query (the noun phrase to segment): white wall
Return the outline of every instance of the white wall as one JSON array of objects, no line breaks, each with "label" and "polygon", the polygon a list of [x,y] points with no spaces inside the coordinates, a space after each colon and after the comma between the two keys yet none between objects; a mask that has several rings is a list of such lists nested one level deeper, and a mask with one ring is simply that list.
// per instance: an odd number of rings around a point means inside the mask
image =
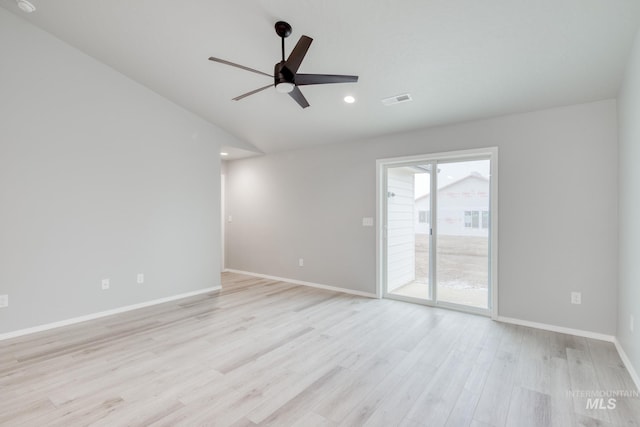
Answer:
[{"label": "white wall", "polygon": [[[235,269],[301,280],[366,292],[375,292],[375,228],[361,226],[362,217],[375,215],[375,159],[494,146],[499,146],[499,314],[503,316],[608,334],[616,331],[617,235],[617,129],[615,100],[611,100],[386,136],[364,141],[329,145],[229,162],[227,172],[227,213],[233,215],[233,223],[227,224],[227,267]],[[570,305],[570,291],[582,291],[583,305]],[[305,267],[296,266],[299,257],[305,257]],[[410,103],[393,108],[412,108]]]},{"label": "white wall", "polygon": [[[220,253],[220,181],[219,146],[234,144],[233,140],[217,128],[0,8],[0,288],[0,294],[9,294],[9,307],[0,309],[0,333],[12,331],[219,285]],[[99,282],[108,276],[112,289],[103,292]],[[137,272],[145,272],[146,282],[139,286],[135,281]]]},{"label": "white wall", "polygon": [[[640,373],[640,214],[640,31],[636,38],[627,69],[625,79],[620,92],[618,104],[619,130],[619,241],[619,277],[618,300],[618,320],[617,337],[636,371]],[[630,332],[630,318],[633,314],[635,321],[635,332]]]}]

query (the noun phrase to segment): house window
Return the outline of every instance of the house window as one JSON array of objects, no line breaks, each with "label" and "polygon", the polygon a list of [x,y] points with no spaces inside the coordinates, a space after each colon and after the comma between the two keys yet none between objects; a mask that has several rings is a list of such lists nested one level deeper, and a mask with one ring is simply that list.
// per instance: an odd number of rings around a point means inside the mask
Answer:
[{"label": "house window", "polygon": [[465,228],[480,228],[487,229],[489,225],[489,211],[464,211],[464,224]]},{"label": "house window", "polygon": [[489,226],[489,212],[487,211],[482,211],[482,227],[483,229],[487,229]]},{"label": "house window", "polygon": [[472,228],[479,228],[479,211],[472,211]]},{"label": "house window", "polygon": [[430,218],[429,211],[419,210],[421,211],[418,211],[419,216],[418,221],[419,219],[419,223],[425,223],[429,224],[430,222]]}]

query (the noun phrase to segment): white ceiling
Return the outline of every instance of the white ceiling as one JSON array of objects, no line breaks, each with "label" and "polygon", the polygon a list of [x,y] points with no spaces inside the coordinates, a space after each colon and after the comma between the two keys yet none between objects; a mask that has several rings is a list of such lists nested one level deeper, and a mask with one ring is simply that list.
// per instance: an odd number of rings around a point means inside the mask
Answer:
[{"label": "white ceiling", "polygon": [[[367,137],[436,125],[615,97],[640,19],[640,0],[353,0],[346,1],[276,0],[31,0],[38,10],[28,15],[19,11],[14,0],[0,0],[2,6],[162,95],[264,151],[269,152]],[[299,71],[303,73],[359,74],[359,83],[301,87],[311,106],[303,111],[290,97],[270,89],[236,102],[231,98],[272,82],[269,78],[206,60],[215,55],[271,74],[280,57],[280,41],[272,27],[277,20],[289,21],[294,32],[287,40],[287,56],[302,33],[315,39]],[[414,101],[390,107],[383,106],[380,99],[409,92]],[[356,96],[357,102],[349,106],[341,100],[347,93]]]}]

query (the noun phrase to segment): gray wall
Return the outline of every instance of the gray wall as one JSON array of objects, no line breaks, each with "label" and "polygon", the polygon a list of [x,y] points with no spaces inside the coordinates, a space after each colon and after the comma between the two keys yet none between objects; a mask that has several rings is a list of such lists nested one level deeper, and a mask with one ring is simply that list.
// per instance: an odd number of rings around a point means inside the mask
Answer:
[{"label": "gray wall", "polygon": [[[219,146],[235,142],[218,129],[143,87],[0,8],[0,294],[9,294],[9,307],[0,309],[0,333],[16,330],[219,285],[220,255],[220,183]],[[111,279],[110,291],[101,291],[101,278]],[[135,284],[138,271],[147,275],[145,284]]]},{"label": "gray wall", "polygon": [[[634,48],[631,54],[624,82],[620,93],[618,105],[619,123],[619,197],[620,201],[619,216],[619,259],[618,318],[617,337],[637,373],[640,369],[640,294],[640,143],[640,31],[636,37]],[[630,330],[630,315],[635,317],[634,334]]]},{"label": "gray wall", "polygon": [[[375,292],[375,228],[361,227],[362,216],[375,216],[375,159],[492,146],[499,146],[499,315],[508,317],[614,335],[616,328],[617,239],[617,137],[616,102],[611,100],[393,135],[362,141],[330,145],[229,162],[227,166],[227,215],[232,215],[234,221],[226,224],[226,264],[228,268],[289,278],[365,292]],[[570,291],[582,291],[583,305],[570,305]],[[299,257],[305,258],[305,267],[297,267]],[[393,108],[412,108],[409,104]]]}]

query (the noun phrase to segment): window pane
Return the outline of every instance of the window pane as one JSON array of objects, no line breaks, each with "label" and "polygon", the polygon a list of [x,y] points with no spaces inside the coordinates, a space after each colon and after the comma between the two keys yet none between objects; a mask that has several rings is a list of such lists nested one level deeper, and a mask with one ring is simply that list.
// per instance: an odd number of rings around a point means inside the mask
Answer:
[{"label": "window pane", "polygon": [[483,229],[487,229],[489,225],[489,212],[487,211],[483,211],[482,214],[482,227]]},{"label": "window pane", "polygon": [[464,220],[465,226],[466,228],[470,228],[472,225],[472,216],[471,211],[465,211],[464,214]]}]

